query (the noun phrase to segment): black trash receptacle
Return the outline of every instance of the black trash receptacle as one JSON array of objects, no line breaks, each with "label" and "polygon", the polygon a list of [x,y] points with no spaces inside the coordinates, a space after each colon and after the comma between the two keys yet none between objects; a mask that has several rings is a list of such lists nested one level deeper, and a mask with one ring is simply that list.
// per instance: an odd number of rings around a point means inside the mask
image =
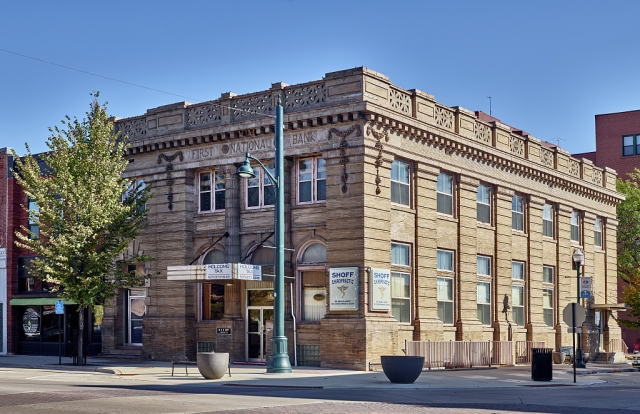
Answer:
[{"label": "black trash receptacle", "polygon": [[552,381],[552,348],[532,348],[532,380],[537,381]]}]

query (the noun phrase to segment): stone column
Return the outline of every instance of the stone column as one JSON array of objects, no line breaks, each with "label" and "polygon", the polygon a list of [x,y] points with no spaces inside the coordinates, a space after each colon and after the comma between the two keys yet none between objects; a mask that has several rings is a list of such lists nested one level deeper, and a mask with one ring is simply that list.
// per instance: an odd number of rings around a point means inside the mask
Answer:
[{"label": "stone column", "polygon": [[[225,261],[228,263],[237,263],[241,260],[240,253],[240,215],[241,193],[241,181],[236,175],[236,167],[232,165],[227,165],[221,169],[225,175],[225,228],[229,235],[226,239],[225,244]],[[241,299],[242,295],[241,282],[235,281],[231,284],[225,286],[225,306],[224,319],[233,319],[242,318]],[[232,329],[233,336],[238,329]],[[237,334],[241,334],[242,330]]]},{"label": "stone column", "polygon": [[[509,324],[511,324],[513,330],[513,321],[511,312],[504,313],[504,302],[505,295],[511,304],[511,267],[513,243],[512,233],[511,205],[514,192],[508,188],[500,186],[496,191],[496,238],[494,259],[492,265],[492,281],[491,292],[492,296],[493,338],[494,341],[507,341],[509,338]],[[517,238],[515,241],[521,244],[523,241]]]},{"label": "stone column", "polygon": [[[573,268],[573,261],[572,257],[574,250],[577,245],[572,245],[570,238],[570,217],[574,207],[566,205],[558,204],[555,207],[555,235],[557,246],[557,262],[556,275],[557,281],[556,285],[558,290],[556,294],[558,298],[558,312],[561,316],[561,313],[568,303],[576,302],[577,298],[577,277],[575,268]],[[571,345],[572,341],[572,334],[568,333],[561,321],[559,321],[559,328],[560,334],[556,333],[556,338],[560,337],[562,340],[556,344],[566,346]]]}]

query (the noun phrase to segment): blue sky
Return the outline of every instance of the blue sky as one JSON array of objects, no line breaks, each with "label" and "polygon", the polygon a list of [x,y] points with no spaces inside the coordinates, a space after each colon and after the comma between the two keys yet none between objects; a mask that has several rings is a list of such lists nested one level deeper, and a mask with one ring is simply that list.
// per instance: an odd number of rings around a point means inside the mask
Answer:
[{"label": "blue sky", "polygon": [[488,95],[492,96],[493,116],[549,142],[561,137],[560,145],[573,153],[595,150],[594,114],[640,109],[640,1],[454,1],[304,1],[300,0],[192,1],[115,1],[103,2],[69,1],[37,1],[4,3],[0,12],[0,48],[63,65],[191,98],[181,98],[58,67],[0,51],[0,147],[9,146],[24,154],[26,141],[34,152],[45,151],[49,126],[57,125],[65,115],[83,117],[91,100],[90,92],[100,91],[101,98],[109,102],[109,113],[121,117],[140,115],[150,108],[175,102],[217,99],[222,92],[248,93],[269,88],[272,82],[299,83],[319,79],[328,72],[364,65],[388,76],[394,84],[406,89],[416,88],[434,95],[442,104],[489,112]]}]

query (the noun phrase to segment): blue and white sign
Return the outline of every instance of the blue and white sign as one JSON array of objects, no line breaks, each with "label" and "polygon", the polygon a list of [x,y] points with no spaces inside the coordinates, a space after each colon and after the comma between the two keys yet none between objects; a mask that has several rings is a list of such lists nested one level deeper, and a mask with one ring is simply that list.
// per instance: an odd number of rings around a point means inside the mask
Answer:
[{"label": "blue and white sign", "polygon": [[56,301],[55,304],[55,314],[64,314],[64,305],[63,301]]},{"label": "blue and white sign", "polygon": [[592,286],[591,281],[591,277],[580,277],[580,298],[588,299],[591,298],[591,290]]},{"label": "blue and white sign", "polygon": [[358,267],[343,267],[341,268],[330,268],[330,310],[358,310],[359,306],[359,271]]},{"label": "blue and white sign", "polygon": [[390,283],[391,279],[390,270],[386,269],[371,268],[369,284],[369,307],[371,311],[389,311],[391,308],[391,297],[390,293],[391,289]]},{"label": "blue and white sign", "polygon": [[224,263],[222,264],[206,264],[205,280],[218,280],[233,279],[233,271],[231,263]]},{"label": "blue and white sign", "polygon": [[262,281],[261,265],[255,265],[238,263],[237,266],[237,279],[241,280]]}]

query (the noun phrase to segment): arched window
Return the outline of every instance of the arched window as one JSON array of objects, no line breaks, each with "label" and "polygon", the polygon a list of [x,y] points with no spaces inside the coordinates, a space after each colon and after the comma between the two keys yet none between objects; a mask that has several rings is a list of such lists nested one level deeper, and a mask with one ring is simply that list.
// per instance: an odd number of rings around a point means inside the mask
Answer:
[{"label": "arched window", "polygon": [[251,259],[251,264],[265,266],[274,266],[274,248],[264,247],[265,246],[257,248],[252,254]]},{"label": "arched window", "polygon": [[300,263],[309,264],[318,264],[326,262],[326,246],[321,243],[314,243],[307,247],[301,257]]},{"label": "arched window", "polygon": [[[202,285],[202,320],[220,320],[224,315],[224,292],[225,286],[220,284],[204,283]],[[205,264],[212,264],[225,263],[224,253],[220,250],[215,249],[208,252],[205,256],[202,263]]]},{"label": "arched window", "polygon": [[326,262],[326,246],[322,243],[316,242],[307,246],[300,256],[299,260],[301,291],[302,319],[305,321],[319,321],[325,316],[326,310],[327,284],[324,266]]}]

